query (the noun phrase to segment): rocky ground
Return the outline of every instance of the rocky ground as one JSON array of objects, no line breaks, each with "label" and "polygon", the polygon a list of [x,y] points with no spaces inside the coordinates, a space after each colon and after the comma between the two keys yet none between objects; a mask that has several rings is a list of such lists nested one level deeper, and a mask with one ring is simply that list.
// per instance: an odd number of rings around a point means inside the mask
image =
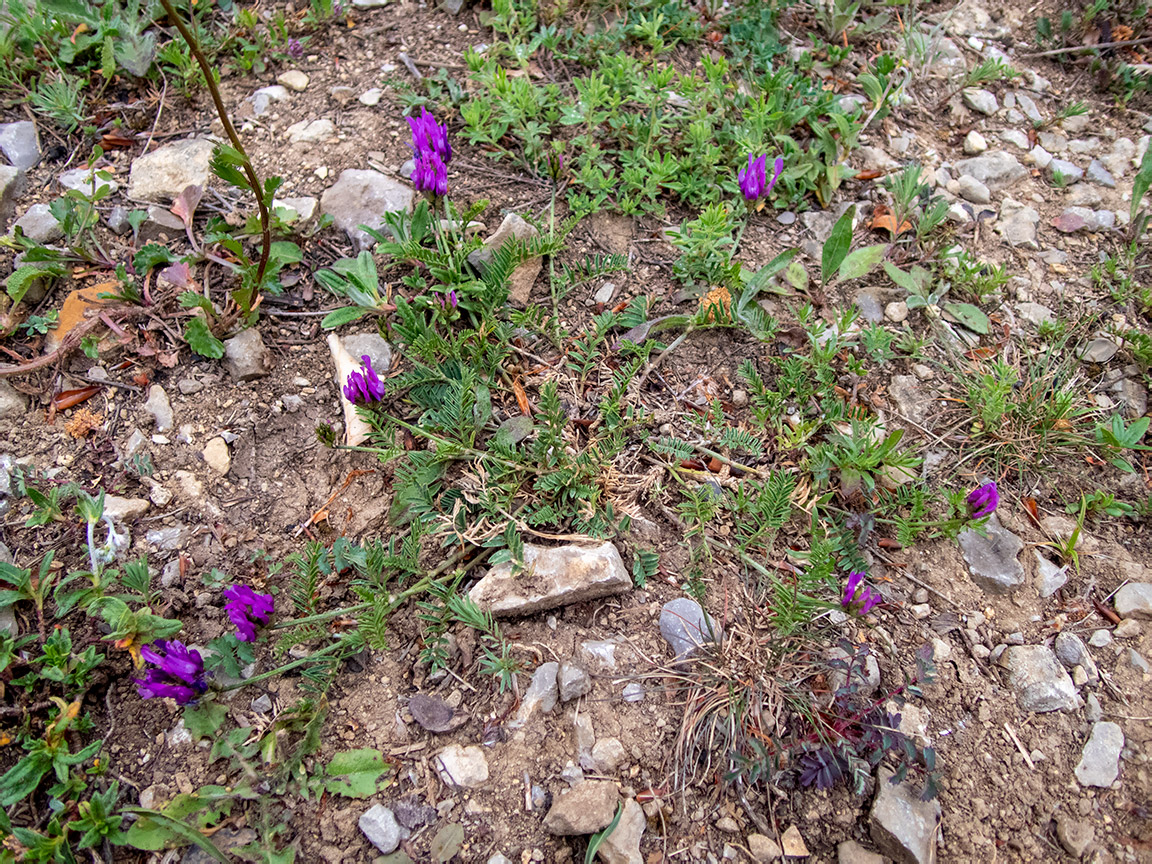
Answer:
[{"label": "rocky ground", "polygon": [[[868,553],[883,603],[866,621],[827,612],[816,622],[826,644],[840,637],[871,650],[862,686],[878,700],[902,683],[917,649],[928,645],[938,677],[901,711],[900,731],[937,750],[940,796],[923,802],[916,783],[889,784],[884,767],[862,796],[844,787],[744,792],[710,764],[676,765],[700,704],[723,677],[700,669],[741,667],[734,655],[772,632],[745,592],[737,566],[717,563],[703,608],[679,588],[687,558],[675,513],[656,498],[638,502],[630,532],[593,547],[543,535],[525,550],[535,575],[529,590],[503,564],[481,570],[469,594],[504,620],[505,634],[530,667],[513,695],[474,675],[475,635],[454,630],[450,669],[432,675],[418,661],[422,631],[416,608],[396,613],[390,652],[365,652],[345,664],[332,690],[321,755],[375,747],[390,764],[389,783],[365,801],[329,796],[288,802],[284,819],[299,862],[574,861],[622,805],[620,823],[598,852],[610,864],[688,861],[1051,861],[1152,862],[1152,686],[1152,539],[1146,521],[1096,519],[1077,537],[1078,563],[1062,566],[1051,545],[1076,531],[1063,503],[1097,487],[1137,502],[1150,494],[1146,459],[1127,476],[1075,456],[1036,472],[1009,469],[1005,501],[985,532]],[[132,354],[111,347],[95,361],[76,350],[26,374],[0,369],[0,430],[8,466],[34,467],[50,479],[82,478],[107,490],[106,511],[131,531],[133,552],[148,553],[170,614],[184,619],[187,641],[202,645],[228,630],[217,595],[201,577],[217,569],[278,584],[267,566],[311,539],[387,537],[393,471],[368,454],[328,449],[316,440],[318,423],[353,432],[355,413],[339,393],[347,358],[369,354],[380,371],[404,364],[373,327],[350,325],[326,342],[317,325],[327,301],[310,271],[373,244],[358,226],[414,204],[406,126],[399,97],[415,71],[459,70],[463,49],[493,39],[476,10],[356,2],[352,27],[333,26],[298,63],[259,80],[226,78],[225,95],[258,171],[286,178],[278,197],[306,233],[324,214],[332,218],[282,280],[297,305],[267,305],[258,327],[228,339],[221,362],[191,355],[160,316],[134,322]],[[948,205],[956,240],[982,264],[1007,266],[1011,278],[993,309],[993,344],[1016,357],[1043,356],[1042,328],[1100,311],[1115,326],[1090,333],[1061,367],[1096,412],[1147,416],[1147,373],[1117,332],[1149,329],[1146,316],[1115,304],[1089,274],[1128,224],[1133,178],[1149,145],[1152,120],[1137,111],[1113,109],[1078,70],[1027,54],[1033,20],[1016,9],[989,10],[969,0],[947,13],[935,60],[901,107],[866,132],[850,163],[865,176],[879,177],[917,160]],[[226,213],[236,198],[209,177],[211,103],[205,98],[168,106],[144,145],[109,152],[103,164],[115,180],[100,213],[111,244],[180,241],[186,229],[169,205],[191,183],[210,188],[201,209]],[[187,730],[175,705],[138,699],[126,661],[108,685],[107,751],[115,773],[144,807],[228,778]],[[962,388],[939,349],[933,362],[890,362],[867,398],[925,457],[925,476],[983,477],[954,434],[971,419],[956,408]],[[3,222],[46,244],[62,236],[47,205],[63,191],[90,182],[76,160],[50,159],[44,131],[25,119],[0,126]],[[574,298],[562,312],[573,325],[605,305],[645,294],[672,302],[671,248],[655,219],[598,214],[575,230],[573,250],[631,253],[633,269]],[[877,182],[850,179],[829,209],[765,214],[749,230],[741,256],[755,266],[794,245],[816,260],[839,212],[854,202],[863,231],[883,197]],[[764,350],[747,336],[699,333],[662,367],[670,389],[687,391],[705,376],[738,419],[750,412],[735,373],[741,358]],[[481,230],[491,236],[508,213],[541,214],[548,185],[461,146],[451,179],[463,197],[492,199]],[[59,309],[59,324],[36,349],[48,355],[83,321],[106,274],[74,274],[33,302],[38,311]],[[826,298],[825,315],[854,302],[863,321],[898,329],[913,317],[903,291],[877,277]],[[233,722],[262,730],[299,696],[302,679],[286,676],[257,683],[228,703]],[[33,566],[44,546],[79,549],[81,534],[66,530],[40,541],[23,527],[29,508],[5,482],[5,550],[20,566]],[[955,73],[992,56],[1024,73],[984,89],[953,90]],[[661,551],[662,574],[636,589],[628,568],[638,544]],[[250,843],[259,828],[235,818],[213,834],[222,849]],[[54,407],[54,394],[96,382],[100,393],[78,407]],[[524,303],[545,303],[544,278],[523,283]],[[976,337],[954,324],[955,351],[980,350]],[[134,206],[148,211],[134,238],[126,216]],[[1055,121],[1060,110],[1081,99],[1089,112]],[[177,860],[120,849],[116,860]],[[320,590],[339,596],[337,573]],[[27,627],[11,613],[1,626]],[[192,848],[181,861],[208,860]]]}]

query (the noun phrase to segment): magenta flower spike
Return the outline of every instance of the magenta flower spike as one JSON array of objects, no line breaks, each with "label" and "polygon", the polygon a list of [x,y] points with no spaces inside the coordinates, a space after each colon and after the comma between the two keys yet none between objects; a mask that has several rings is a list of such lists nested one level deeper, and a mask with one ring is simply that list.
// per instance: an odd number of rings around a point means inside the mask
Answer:
[{"label": "magenta flower spike", "polygon": [[371,359],[369,355],[361,355],[361,370],[350,373],[343,389],[344,396],[352,403],[370,403],[382,401],[385,395],[386,389],[371,364]]},{"label": "magenta flower spike", "polygon": [[783,170],[784,162],[782,155],[776,158],[773,165],[774,172],[770,181],[767,176],[767,153],[758,157],[749,153],[747,166],[738,173],[738,184],[742,193],[747,201],[751,203],[767,196],[776,184]]},{"label": "magenta flower spike", "polygon": [[973,490],[967,497],[967,502],[971,510],[972,517],[978,519],[991,515],[999,505],[999,497],[996,483],[992,481]]},{"label": "magenta flower spike", "polygon": [[428,192],[439,197],[447,194],[447,167],[439,154],[434,151],[427,151],[418,156],[412,176],[413,183],[417,191]]},{"label": "magenta flower spike", "polygon": [[414,154],[417,160],[429,153],[435,153],[445,165],[452,160],[452,152],[447,133],[447,124],[439,125],[433,115],[428,112],[426,107],[422,107],[420,117],[409,116],[407,120],[412,134],[412,146]]},{"label": "magenta flower spike", "polygon": [[188,648],[179,641],[157,640],[150,645],[141,647],[141,655],[145,661],[154,664],[156,668],[148,669],[143,678],[135,679],[140,696],[144,699],[171,697],[183,706],[196,701],[207,689],[203,660],[198,651]]},{"label": "magenta flower spike", "polygon": [[867,615],[882,599],[881,595],[863,584],[866,577],[863,572],[851,572],[849,576],[841,600],[841,605],[845,610],[857,612],[861,615]]},{"label": "magenta flower spike", "polygon": [[257,625],[266,624],[274,609],[273,595],[256,593],[250,586],[233,586],[222,591],[226,600],[225,609],[230,619],[237,630],[237,640],[245,642],[255,642]]}]

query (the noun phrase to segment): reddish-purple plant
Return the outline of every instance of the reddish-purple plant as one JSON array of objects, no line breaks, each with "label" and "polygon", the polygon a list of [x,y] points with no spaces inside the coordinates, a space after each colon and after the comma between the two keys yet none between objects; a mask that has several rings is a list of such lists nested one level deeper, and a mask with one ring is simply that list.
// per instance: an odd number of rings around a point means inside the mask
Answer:
[{"label": "reddish-purple plant", "polygon": [[382,401],[386,392],[385,387],[372,367],[370,355],[361,355],[361,370],[350,373],[343,390],[345,396],[351,403],[369,403]]},{"label": "reddish-purple plant", "polygon": [[447,194],[447,166],[438,153],[430,150],[423,153],[416,159],[415,166],[412,176],[413,183],[417,191],[428,192],[436,196],[443,196]]},{"label": "reddish-purple plant", "polygon": [[451,161],[452,152],[447,133],[447,124],[438,124],[433,115],[428,112],[426,108],[422,107],[420,117],[409,116],[407,120],[412,134],[412,147],[415,158],[419,161],[421,157],[429,153],[435,153],[445,165]]},{"label": "reddish-purple plant", "polygon": [[248,642],[255,642],[257,626],[267,623],[274,609],[273,595],[256,593],[251,587],[240,585],[224,589],[223,594],[227,601],[225,609],[237,632],[236,636],[239,641]]},{"label": "reddish-purple plant", "polygon": [[882,599],[881,595],[863,584],[867,574],[860,572],[851,572],[849,576],[843,593],[841,603],[846,610],[855,611],[862,615],[867,615]]},{"label": "reddish-purple plant", "polygon": [[207,690],[203,660],[198,651],[187,648],[181,641],[156,640],[153,644],[141,647],[141,655],[145,661],[154,664],[156,668],[148,669],[142,679],[135,679],[140,696],[144,699],[170,697],[183,706],[195,701]]},{"label": "reddish-purple plant", "polygon": [[998,508],[999,498],[996,482],[992,481],[973,490],[966,498],[970,508],[972,517],[978,519],[991,515]]},{"label": "reddish-purple plant", "polygon": [[750,153],[748,157],[748,165],[738,173],[738,184],[743,195],[748,202],[753,202],[767,195],[772,189],[782,173],[784,162],[783,157],[777,157],[774,163],[774,174],[769,182],[767,175],[767,153],[757,157]]}]

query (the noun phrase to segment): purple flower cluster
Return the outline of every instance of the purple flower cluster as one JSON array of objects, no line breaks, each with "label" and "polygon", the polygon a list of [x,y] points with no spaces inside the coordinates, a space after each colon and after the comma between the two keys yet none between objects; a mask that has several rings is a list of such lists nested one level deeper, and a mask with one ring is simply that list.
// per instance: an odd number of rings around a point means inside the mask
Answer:
[{"label": "purple flower cluster", "polygon": [[198,651],[188,648],[178,641],[157,640],[151,645],[141,647],[142,658],[158,667],[147,670],[143,679],[135,679],[140,696],[144,699],[171,697],[183,706],[195,701],[207,690],[203,660]]},{"label": "purple flower cluster", "polygon": [[411,116],[407,118],[412,134],[411,145],[414,153],[415,165],[412,180],[417,190],[440,196],[447,194],[447,166],[453,156],[447,133],[447,124],[439,125],[431,114],[423,106],[419,117]]},{"label": "purple flower cluster", "polygon": [[293,38],[289,38],[286,44],[286,52],[290,58],[299,60],[302,56],[303,58],[304,50],[303,45],[300,40]]},{"label": "purple flower cluster", "polygon": [[241,585],[224,589],[223,594],[227,601],[225,609],[237,632],[236,636],[239,641],[248,642],[255,642],[257,625],[267,623],[274,609],[273,595],[256,593],[251,587]]},{"label": "purple flower cluster", "polygon": [[967,497],[967,502],[970,506],[972,518],[978,519],[991,515],[996,509],[999,503],[997,484],[993,481],[974,489]]},{"label": "purple flower cluster", "polygon": [[767,175],[767,153],[758,157],[750,153],[748,157],[748,164],[746,168],[741,169],[738,175],[738,183],[741,191],[747,201],[752,202],[766,196],[772,189],[782,173],[784,164],[783,157],[777,157],[774,163],[774,174],[769,182]]},{"label": "purple flower cluster", "polygon": [[881,602],[882,598],[879,593],[863,585],[866,575],[861,572],[851,572],[849,576],[842,597],[841,604],[846,610],[855,611],[862,615],[866,615],[877,605]]},{"label": "purple flower cluster", "polygon": [[454,290],[450,290],[447,295],[442,294],[438,294],[437,297],[439,304],[444,311],[455,311],[458,305],[458,298],[457,294]]},{"label": "purple flower cluster", "polygon": [[361,355],[361,371],[355,371],[350,374],[343,390],[345,397],[352,403],[369,403],[382,401],[386,392],[385,387],[372,367],[370,355]]}]

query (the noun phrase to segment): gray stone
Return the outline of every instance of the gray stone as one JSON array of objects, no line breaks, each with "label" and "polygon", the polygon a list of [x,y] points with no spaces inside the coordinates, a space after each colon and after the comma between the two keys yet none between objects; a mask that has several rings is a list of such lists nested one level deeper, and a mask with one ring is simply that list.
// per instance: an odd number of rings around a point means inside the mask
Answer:
[{"label": "gray stone", "polygon": [[1148,398],[1147,391],[1141,383],[1130,378],[1126,378],[1115,383],[1111,389],[1115,399],[1123,408],[1124,415],[1131,420],[1144,416],[1148,409]]},{"label": "gray stone", "polygon": [[225,353],[225,365],[235,381],[248,381],[264,377],[271,369],[272,359],[264,344],[260,332],[254,328],[249,328],[224,341]]},{"label": "gray stone", "polygon": [[1038,250],[1037,227],[1041,217],[1035,208],[1023,204],[1009,197],[1005,197],[1001,209],[1000,219],[995,228],[1011,246]]},{"label": "gray stone", "polygon": [[1100,191],[1096,187],[1084,184],[1078,184],[1067,190],[1065,201],[1071,207],[1098,208],[1103,202],[1103,197]]},{"label": "gray stone", "polygon": [[959,176],[969,176],[981,182],[993,193],[1003,191],[1028,176],[1028,171],[1012,154],[1000,150],[987,152],[979,156],[957,162],[954,167]]},{"label": "gray stone", "polygon": [[136,158],[131,165],[127,195],[132,200],[166,203],[176,199],[190,184],[206,188],[210,175],[210,162],[214,146],[210,141],[203,139],[189,139],[169,144]]},{"label": "gray stone", "polygon": [[1094,826],[1090,823],[1076,820],[1067,814],[1061,814],[1057,816],[1056,832],[1059,842],[1073,858],[1081,858],[1094,841]]},{"label": "gray stone", "polygon": [[1115,628],[1112,635],[1118,638],[1139,638],[1142,634],[1142,627],[1136,619],[1129,618],[1121,621]]},{"label": "gray stone", "polygon": [[1090,163],[1085,175],[1089,181],[1110,188],[1116,188],[1116,180],[1103,164],[1098,159],[1093,159]]},{"label": "gray stone", "polygon": [[40,161],[41,155],[35,124],[31,121],[19,121],[0,125],[0,149],[11,166],[21,170],[31,169]]},{"label": "gray stone", "polygon": [[1101,648],[1106,647],[1113,642],[1113,638],[1112,633],[1106,629],[1096,629],[1088,640],[1088,644],[1093,647]]},{"label": "gray stone", "polygon": [[103,515],[117,522],[122,522],[137,519],[149,510],[150,504],[148,500],[127,498],[113,495],[105,495]]},{"label": "gray stone", "polygon": [[[508,213],[497,230],[485,240],[483,246],[469,254],[468,259],[472,266],[483,272],[499,248],[512,239],[524,241],[531,240],[539,236],[538,230],[515,213]],[[514,305],[521,308],[526,306],[533,286],[542,266],[542,259],[537,257],[519,264],[509,279],[509,301]]]},{"label": "gray stone", "polygon": [[10,166],[0,166],[0,231],[6,231],[15,211],[15,201],[24,191],[26,184],[23,170]]},{"label": "gray stone", "polygon": [[384,214],[392,212],[407,212],[411,210],[415,194],[408,185],[372,170],[348,169],[342,172],[338,181],[321,195],[320,212],[332,216],[334,227],[344,231],[360,250],[371,249],[376,241],[369,235],[357,227],[362,224],[378,230],[385,230]]},{"label": "gray stone", "polygon": [[860,317],[867,322],[878,323],[884,320],[883,301],[879,288],[868,287],[858,290],[854,297],[854,301],[860,313]]},{"label": "gray stone", "polygon": [[1017,314],[1020,318],[1038,328],[1043,324],[1054,320],[1055,314],[1052,310],[1047,307],[1037,303],[1031,302],[1018,303],[1016,308]]},{"label": "gray stone", "polygon": [[877,792],[870,812],[869,829],[871,838],[883,854],[902,864],[933,864],[936,859],[936,839],[941,813],[939,799],[923,802],[913,784],[907,781],[895,785],[890,782],[894,772],[881,767],[877,780]]},{"label": "gray stone", "polygon": [[1080,181],[1084,176],[1084,171],[1073,163],[1066,160],[1058,159],[1053,158],[1048,164],[1046,169],[1051,179],[1056,182],[1058,174],[1064,185],[1070,185]]},{"label": "gray stone", "polygon": [[933,401],[930,395],[925,392],[923,383],[914,375],[894,375],[890,381],[889,394],[895,402],[900,415],[918,425],[923,426],[929,423],[933,410]]},{"label": "gray stone", "polygon": [[308,86],[310,79],[308,75],[300,70],[292,69],[284,72],[279,75],[277,79],[277,83],[291,90],[298,92],[304,91]]},{"label": "gray stone", "polygon": [[348,86],[339,85],[330,88],[329,95],[340,106],[347,106],[356,96],[356,90]]},{"label": "gray stone", "polygon": [[616,770],[618,766],[626,760],[627,754],[619,739],[613,737],[598,740],[594,745],[591,752],[595,770],[601,774],[609,774]]},{"label": "gray stone", "polygon": [[1089,723],[1095,723],[1101,720],[1103,715],[1102,707],[1098,697],[1094,694],[1089,694],[1086,699],[1085,712],[1085,717]]},{"label": "gray stone", "polygon": [[1019,130],[1013,129],[1001,130],[999,134],[1000,139],[1005,142],[1024,150],[1029,150],[1029,140],[1027,134]]},{"label": "gray stone", "polygon": [[879,147],[864,146],[857,149],[854,155],[859,161],[863,171],[877,171],[885,174],[899,169],[900,164]]},{"label": "gray stone", "polygon": [[963,150],[965,154],[971,156],[978,155],[984,152],[989,148],[986,139],[977,130],[973,129],[966,136],[963,143]]},{"label": "gray stone", "polygon": [[642,684],[638,682],[633,682],[624,686],[622,695],[625,702],[633,703],[642,701],[645,695],[645,690]]},{"label": "gray stone", "polygon": [[121,205],[114,205],[105,220],[108,228],[115,234],[119,236],[124,234],[131,230],[131,224],[128,218],[130,211],[125,207]]},{"label": "gray stone", "polygon": [[560,665],[558,675],[559,697],[562,702],[566,702],[584,695],[590,691],[592,686],[590,677],[585,669],[571,662],[565,662]]},{"label": "gray stone", "polygon": [[265,693],[251,700],[250,705],[251,710],[259,714],[269,714],[273,709],[273,705],[272,700],[269,694]]},{"label": "gray stone", "polygon": [[592,757],[592,749],[596,740],[591,718],[587,712],[575,711],[569,713],[573,726],[577,760],[581,768],[590,771],[594,769],[594,761]]},{"label": "gray stone", "polygon": [[1051,164],[1053,157],[1044,147],[1038,144],[1031,149],[1025,158],[1025,162],[1029,162],[1036,165],[1040,170],[1044,170]]},{"label": "gray stone", "polygon": [[607,304],[611,301],[616,288],[615,282],[605,282],[595,293],[593,297],[594,302],[601,304]]},{"label": "gray stone", "polygon": [[895,323],[900,323],[908,318],[909,310],[906,302],[902,300],[891,302],[885,305],[884,314],[887,319]]},{"label": "gray stone", "polygon": [[647,826],[647,820],[640,804],[630,798],[624,802],[621,818],[615,829],[607,836],[599,848],[598,855],[605,864],[644,864],[644,859],[640,850],[641,840]]},{"label": "gray stone", "polygon": [[969,109],[988,116],[995,114],[999,109],[999,104],[994,94],[987,90],[974,88],[966,88],[963,92],[963,102]]},{"label": "gray stone", "polygon": [[14,224],[14,228],[20,228],[24,235],[38,243],[47,244],[53,243],[63,238],[62,226],[52,213],[48,204],[41,203],[32,205]]},{"label": "gray stone", "polygon": [[489,767],[483,750],[477,746],[462,747],[456,743],[441,750],[434,759],[434,765],[442,781],[451,786],[458,786],[466,788],[477,788],[489,779]]},{"label": "gray stone", "polygon": [[158,241],[166,241],[182,237],[186,234],[185,223],[166,207],[159,205],[151,205],[147,208],[145,220],[141,223],[137,235],[138,242],[143,243]]},{"label": "gray stone", "polygon": [[158,384],[154,384],[149,387],[148,397],[144,404],[143,408],[153,416],[157,432],[163,433],[171,430],[174,426],[174,417],[169,398],[162,386]]},{"label": "gray stone", "polygon": [[345,348],[359,363],[365,355],[370,356],[373,369],[381,376],[390,369],[393,355],[391,347],[387,341],[375,331],[346,335],[341,341]]},{"label": "gray stone", "polygon": [[288,221],[303,223],[309,222],[315,216],[319,201],[315,197],[307,196],[273,199],[273,208],[283,208],[288,211]]},{"label": "gray stone", "polygon": [[1130,666],[1142,674],[1147,675],[1152,669],[1147,660],[1134,649],[1129,649],[1128,656],[1128,661]]},{"label": "gray stone", "polygon": [[1037,564],[1037,589],[1041,598],[1047,598],[1051,596],[1065,584],[1068,578],[1067,567],[1058,566],[1050,561],[1034,549],[1033,551]]},{"label": "gray stone", "polygon": [[773,839],[761,834],[755,833],[747,836],[746,841],[748,848],[753,860],[759,864],[766,864],[782,856],[783,852],[778,844]]},{"label": "gray stone", "polygon": [[561,836],[577,836],[591,834],[601,830],[611,822],[615,814],[618,796],[615,782],[588,780],[559,794],[543,821],[543,828],[551,834]]},{"label": "gray stone", "polygon": [[1033,99],[1027,94],[1023,92],[1017,91],[1015,95],[1017,104],[1024,115],[1034,124],[1039,124],[1043,122],[1044,118]]},{"label": "gray stone", "polygon": [[1078,704],[1073,684],[1051,649],[1042,645],[1012,646],[1003,651],[998,663],[1008,670],[1008,685],[1016,694],[1018,704],[1024,710],[1041,713],[1059,710],[1074,710]]},{"label": "gray stone", "polygon": [[991,194],[987,186],[969,175],[961,175],[958,181],[959,188],[958,193],[964,199],[977,204],[988,204],[991,200]]},{"label": "gray stone", "polygon": [[987,537],[972,529],[966,529],[959,534],[958,541],[974,582],[984,591],[994,594],[1008,594],[1014,592],[1024,581],[1024,570],[1016,558],[1023,547],[1022,539],[1000,525],[997,515],[992,514],[984,528]]},{"label": "gray stone", "polygon": [[529,686],[523,697],[516,717],[510,725],[513,729],[523,726],[536,710],[546,714],[554,709],[559,695],[557,677],[560,663],[552,661],[540,665],[534,672]]},{"label": "gray stone", "polygon": [[371,88],[357,96],[359,103],[368,107],[374,107],[381,101],[384,91],[380,88]]},{"label": "gray stone", "polygon": [[303,405],[303,398],[295,394],[286,394],[281,397],[281,401],[286,411],[291,414],[297,413]]},{"label": "gray stone", "polygon": [[681,660],[694,656],[705,643],[718,642],[723,638],[720,625],[708,616],[698,602],[690,598],[680,597],[666,603],[661,610],[660,619],[660,630],[663,637],[670,645],[676,659]]},{"label": "gray stone", "polygon": [[[61,187],[67,190],[75,190],[87,195],[92,194],[93,174],[103,173],[105,169],[90,170],[86,168],[78,168],[64,172],[57,176],[57,181]],[[119,184],[114,177],[96,177],[95,184],[97,191],[106,186],[110,195],[119,189]]]},{"label": "gray stone", "polygon": [[603,674],[615,672],[617,665],[615,654],[619,642],[613,638],[608,640],[588,640],[579,644],[578,655],[580,664],[595,674]]},{"label": "gray stone", "polygon": [[256,90],[246,101],[250,102],[252,106],[252,112],[254,116],[261,116],[268,112],[273,102],[283,101],[289,98],[288,89],[281,85],[271,85]]},{"label": "gray stone", "polygon": [[1103,157],[1101,161],[1109,173],[1115,177],[1124,177],[1133,162],[1137,148],[1135,143],[1128,138],[1122,137],[1114,141],[1111,152]]},{"label": "gray stone", "polygon": [[1122,618],[1131,618],[1152,619],[1152,583],[1145,583],[1133,582],[1125,585],[1117,592],[1114,598],[1114,604],[1117,614]]},{"label": "gray stone", "polygon": [[[846,840],[837,845],[837,864],[886,864],[886,859],[882,855],[872,852],[853,840]],[[767,858],[763,860],[772,860]]]},{"label": "gray stone", "polygon": [[205,385],[199,380],[192,378],[184,378],[179,381],[177,385],[178,390],[184,395],[192,395],[203,390]]},{"label": "gray stone", "polygon": [[405,179],[410,179],[415,170],[415,159],[410,158],[400,165],[399,174]]},{"label": "gray stone", "polygon": [[395,851],[402,839],[406,838],[410,832],[398,823],[392,810],[387,808],[380,804],[375,804],[361,815],[358,822],[360,830],[375,847],[382,853],[387,855]]},{"label": "gray stone", "polygon": [[1119,758],[1124,745],[1124,736],[1119,725],[1105,720],[1094,723],[1090,737],[1083,749],[1081,759],[1074,772],[1077,780],[1081,785],[1102,788],[1108,788],[1115,782],[1119,774]]},{"label": "gray stone", "polygon": [[524,547],[524,571],[515,575],[510,561],[494,566],[468,593],[472,600],[498,617],[521,615],[627,592],[632,586],[632,580],[615,546],[608,541],[597,547],[564,546],[560,547],[543,547],[526,543]]},{"label": "gray stone", "polygon": [[337,129],[333,121],[326,118],[311,120],[303,120],[293,124],[286,129],[284,134],[292,144],[302,144],[328,142],[337,136]]},{"label": "gray stone", "polygon": [[27,409],[27,397],[15,390],[6,380],[0,379],[0,419],[18,417],[23,416]]},{"label": "gray stone", "polygon": [[1099,337],[1092,340],[1079,354],[1079,359],[1086,362],[1101,364],[1106,363],[1112,359],[1119,350],[1119,346],[1111,340],[1103,337]]},{"label": "gray stone", "polygon": [[1097,680],[1099,676],[1098,669],[1086,646],[1079,636],[1068,631],[1063,631],[1056,636],[1053,647],[1057,658],[1068,668],[1079,666],[1083,668],[1089,681]]}]

